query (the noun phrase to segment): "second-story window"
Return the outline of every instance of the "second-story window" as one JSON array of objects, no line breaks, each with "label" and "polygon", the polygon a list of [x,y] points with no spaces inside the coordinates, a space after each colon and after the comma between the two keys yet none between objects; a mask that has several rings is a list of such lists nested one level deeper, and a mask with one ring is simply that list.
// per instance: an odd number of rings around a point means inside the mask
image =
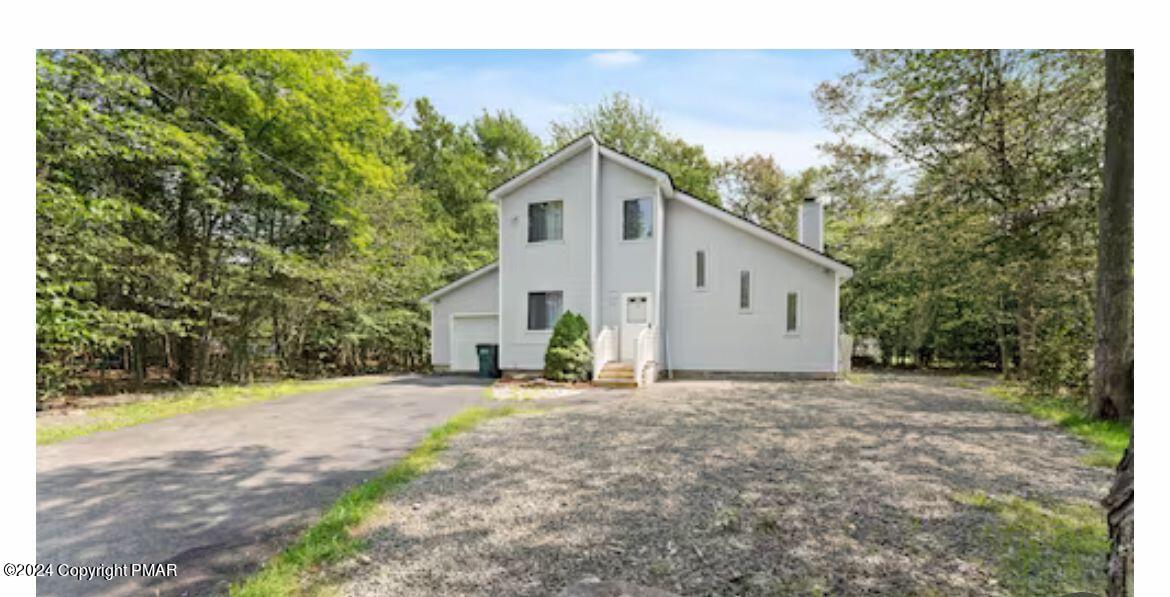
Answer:
[{"label": "second-story window", "polygon": [[623,202],[622,219],[622,240],[637,240],[650,238],[652,234],[651,202],[649,198],[628,199]]},{"label": "second-story window", "polygon": [[528,205],[528,242],[558,241],[563,239],[563,201],[552,201],[532,203]]}]

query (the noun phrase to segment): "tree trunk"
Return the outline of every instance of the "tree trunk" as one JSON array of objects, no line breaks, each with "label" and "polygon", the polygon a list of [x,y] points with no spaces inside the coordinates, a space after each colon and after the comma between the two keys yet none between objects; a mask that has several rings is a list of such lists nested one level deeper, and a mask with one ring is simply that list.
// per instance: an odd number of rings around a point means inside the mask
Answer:
[{"label": "tree trunk", "polygon": [[1133,569],[1134,554],[1133,550],[1134,530],[1133,514],[1134,508],[1134,458],[1133,437],[1131,433],[1130,443],[1121,462],[1117,468],[1117,474],[1110,492],[1102,502],[1107,511],[1107,521],[1111,547],[1107,567],[1107,596],[1112,597],[1124,597],[1130,594],[1130,587]]},{"label": "tree trunk", "polygon": [[145,350],[145,342],[144,335],[140,333],[134,337],[132,344],[132,356],[133,376],[135,387],[140,388],[143,386],[146,375]]},{"label": "tree trunk", "polygon": [[1016,320],[1017,332],[1018,368],[1017,373],[1020,380],[1027,381],[1034,380],[1037,374],[1038,344],[1035,273],[1034,268],[1035,260],[1029,259],[1030,263],[1026,263],[1019,270],[1022,274],[1018,291]]},{"label": "tree trunk", "polygon": [[1107,50],[1106,55],[1107,97],[1107,116],[1105,144],[1104,190],[1098,205],[1099,231],[1097,281],[1096,342],[1094,365],[1093,413],[1097,418],[1126,419],[1133,417],[1133,393],[1129,386],[1129,376],[1133,362],[1133,208],[1133,50]]}]

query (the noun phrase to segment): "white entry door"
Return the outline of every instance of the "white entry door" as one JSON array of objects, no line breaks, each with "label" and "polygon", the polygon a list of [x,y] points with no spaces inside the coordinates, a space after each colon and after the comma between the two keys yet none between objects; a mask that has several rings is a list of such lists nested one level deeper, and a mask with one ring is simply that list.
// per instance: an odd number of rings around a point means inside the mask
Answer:
[{"label": "white entry door", "polygon": [[620,329],[620,360],[625,361],[634,361],[636,339],[641,331],[649,326],[653,317],[651,293],[628,293],[622,295],[622,317]]}]

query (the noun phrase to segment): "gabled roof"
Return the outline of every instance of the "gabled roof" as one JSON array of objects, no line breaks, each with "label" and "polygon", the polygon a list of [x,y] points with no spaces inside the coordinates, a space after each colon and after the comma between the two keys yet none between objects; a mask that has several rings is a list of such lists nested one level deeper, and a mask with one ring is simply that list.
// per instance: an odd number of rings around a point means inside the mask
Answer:
[{"label": "gabled roof", "polygon": [[438,298],[455,290],[498,269],[498,261],[487,265],[464,276],[437,290],[421,298],[422,302],[432,303]]},{"label": "gabled roof", "polygon": [[746,232],[843,275],[847,279],[853,276],[853,271],[851,266],[823,252],[817,251],[772,229],[763,226],[719,206],[710,204],[676,188],[668,172],[617,150],[601,144],[592,133],[586,133],[557,150],[526,170],[514,176],[489,192],[489,197],[495,202],[504,196],[589,148],[596,147],[600,154],[622,165],[656,180],[665,197],[679,200],[705,214],[714,217]]}]

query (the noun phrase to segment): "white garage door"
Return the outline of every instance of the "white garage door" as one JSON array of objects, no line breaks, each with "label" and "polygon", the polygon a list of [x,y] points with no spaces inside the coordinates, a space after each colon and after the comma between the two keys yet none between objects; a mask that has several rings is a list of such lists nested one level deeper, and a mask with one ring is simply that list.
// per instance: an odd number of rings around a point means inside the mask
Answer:
[{"label": "white garage door", "polygon": [[498,343],[498,317],[494,315],[457,315],[452,318],[452,371],[478,371],[478,358],[475,345],[485,343]]}]

